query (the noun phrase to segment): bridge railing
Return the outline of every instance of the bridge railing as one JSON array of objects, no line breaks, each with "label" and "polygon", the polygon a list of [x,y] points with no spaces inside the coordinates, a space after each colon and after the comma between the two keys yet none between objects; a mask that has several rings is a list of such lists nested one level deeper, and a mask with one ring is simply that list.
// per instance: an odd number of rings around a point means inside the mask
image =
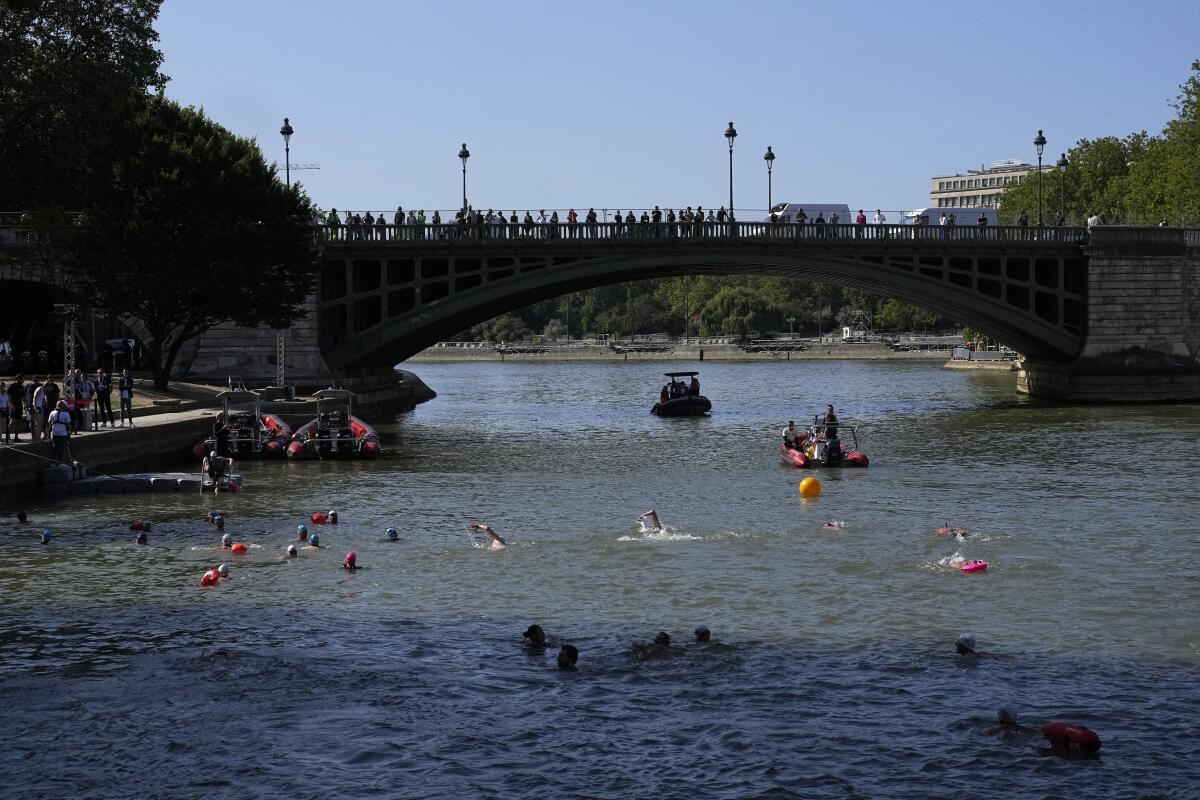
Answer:
[{"label": "bridge railing", "polygon": [[622,223],[505,223],[398,225],[379,222],[373,225],[316,225],[314,237],[319,243],[350,244],[374,243],[401,246],[438,242],[525,241],[674,241],[710,239],[789,240],[813,242],[952,241],[1027,243],[1081,244],[1088,242],[1087,228],[1066,227],[980,226],[844,225],[755,222],[713,223],[646,222]]}]

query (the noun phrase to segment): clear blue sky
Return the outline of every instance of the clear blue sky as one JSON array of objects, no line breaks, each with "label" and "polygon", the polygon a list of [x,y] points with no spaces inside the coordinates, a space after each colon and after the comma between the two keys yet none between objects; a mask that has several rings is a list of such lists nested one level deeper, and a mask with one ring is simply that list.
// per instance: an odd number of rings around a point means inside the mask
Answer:
[{"label": "clear blue sky", "polygon": [[1159,129],[1173,114],[1170,103],[1200,52],[1200,2],[972,2],[849,3],[663,2],[526,3],[255,0],[167,0],[158,22],[170,97],[199,107],[236,133],[257,138],[268,157],[283,165],[282,118],[292,118],[292,162],[316,162],[321,170],[293,173],[322,208],[456,208],[460,197],[459,144],[469,143],[468,195],[477,208],[716,206],[727,202],[728,158],[724,130],[731,119],[739,132],[734,153],[736,207],[765,209],[767,184],[763,154],[768,144],[775,150],[774,200],[905,209],[928,205],[929,177],[1001,159],[1036,159],[1031,142],[1038,128],[1046,130],[1048,160],[1080,138]]}]

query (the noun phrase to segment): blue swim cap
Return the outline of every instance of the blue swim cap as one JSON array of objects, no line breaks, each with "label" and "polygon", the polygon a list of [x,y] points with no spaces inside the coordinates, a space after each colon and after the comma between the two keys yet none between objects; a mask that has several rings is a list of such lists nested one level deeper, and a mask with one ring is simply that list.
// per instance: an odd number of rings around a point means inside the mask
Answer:
[{"label": "blue swim cap", "polygon": [[309,537],[309,543],[314,546],[317,546],[319,543],[319,534],[314,532]]},{"label": "blue swim cap", "polygon": [[387,537],[391,540],[395,540],[398,536],[398,531],[393,527],[389,527],[386,531]]},{"label": "blue swim cap", "polygon": [[40,539],[40,544],[45,544],[49,543],[52,537],[51,531],[48,529],[43,529]]},{"label": "blue swim cap", "polygon": [[297,533],[302,533],[307,532],[307,530],[306,525],[300,523],[297,527]]}]

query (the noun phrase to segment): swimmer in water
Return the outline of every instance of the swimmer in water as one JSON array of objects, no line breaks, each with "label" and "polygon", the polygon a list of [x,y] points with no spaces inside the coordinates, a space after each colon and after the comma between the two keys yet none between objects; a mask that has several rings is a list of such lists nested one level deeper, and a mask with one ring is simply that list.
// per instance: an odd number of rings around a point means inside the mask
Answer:
[{"label": "swimmer in water", "polygon": [[389,527],[386,531],[386,537],[387,541],[394,542],[398,541],[398,533],[397,529],[393,527]]},{"label": "swimmer in water", "polygon": [[233,542],[232,536],[226,532],[222,537],[220,546],[213,549],[231,549]]},{"label": "swimmer in water", "polygon": [[473,531],[478,531],[487,534],[490,539],[490,549],[502,549],[507,546],[507,542],[501,537],[488,525],[480,523],[470,523],[467,527]]},{"label": "swimmer in water", "polygon": [[990,658],[992,654],[976,650],[976,639],[973,633],[964,633],[959,636],[955,643],[957,661],[961,664],[975,664],[980,658]]},{"label": "swimmer in water", "polygon": [[296,558],[298,554],[298,550],[294,544],[289,544],[286,549],[284,559],[282,560],[288,560]]},{"label": "swimmer in water", "polygon": [[326,515],[326,522],[330,524],[338,524],[338,516],[337,511],[333,510],[329,510]]},{"label": "swimmer in water", "polygon": [[651,509],[638,517],[637,523],[650,530],[657,531],[663,531],[663,526],[655,510]]},{"label": "swimmer in water", "polygon": [[229,568],[227,564],[223,563],[216,568],[218,573],[221,578],[226,579],[229,577]]},{"label": "swimmer in water", "polygon": [[26,510],[19,510],[16,515],[17,521],[20,523],[28,523],[28,516]]},{"label": "swimmer in water", "polygon": [[357,565],[357,559],[355,551],[349,551],[344,558],[342,568],[351,571],[352,571],[362,568]]},{"label": "swimmer in water", "polygon": [[563,644],[557,656],[557,665],[559,670],[566,671],[576,671],[579,652],[575,646],[570,644]]},{"label": "swimmer in water", "polygon": [[319,534],[315,532],[307,536],[307,543],[303,549],[321,549]]},{"label": "swimmer in water", "polygon": [[987,735],[998,736],[1004,738],[1025,738],[1040,733],[1038,728],[1019,724],[1017,715],[1007,707],[1001,707],[997,713],[997,723],[986,731]]},{"label": "swimmer in water", "polygon": [[641,660],[657,660],[669,658],[683,654],[682,648],[671,646],[669,635],[665,632],[659,632],[652,643],[640,642],[633,642],[632,649]]},{"label": "swimmer in water", "polygon": [[711,631],[706,625],[699,625],[694,629],[695,641],[699,643],[707,643],[711,642]]},{"label": "swimmer in water", "polygon": [[296,540],[308,542],[309,535],[306,526],[303,524],[299,524],[297,527],[297,533]]},{"label": "swimmer in water", "polygon": [[135,538],[135,544],[140,545],[146,545],[148,542],[148,538],[147,533],[143,531],[144,532],[139,532]]},{"label": "swimmer in water", "polygon": [[215,517],[214,522],[216,526],[218,531],[223,531],[225,527],[225,517],[222,515]]},{"label": "swimmer in water", "polygon": [[546,645],[546,636],[544,631],[540,625],[532,624],[523,632],[523,637],[528,640],[525,644],[531,649],[543,649]]},{"label": "swimmer in water", "polygon": [[846,527],[846,523],[842,521],[836,520],[832,520],[824,523],[823,527],[831,529],[841,529]]},{"label": "swimmer in water", "polygon": [[45,528],[41,533],[39,541],[40,544],[45,545],[49,544],[52,538],[51,530]]}]

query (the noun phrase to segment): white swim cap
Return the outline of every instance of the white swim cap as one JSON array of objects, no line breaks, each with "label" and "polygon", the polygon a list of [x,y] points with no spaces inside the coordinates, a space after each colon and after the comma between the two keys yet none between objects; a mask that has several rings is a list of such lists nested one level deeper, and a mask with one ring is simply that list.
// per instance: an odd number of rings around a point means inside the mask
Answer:
[{"label": "white swim cap", "polygon": [[959,636],[956,641],[956,644],[961,645],[971,650],[974,650],[976,646],[976,640],[974,634],[970,633],[964,633]]},{"label": "white swim cap", "polygon": [[222,544],[232,544],[232,536],[227,533],[222,536]]},{"label": "white swim cap", "polygon": [[293,556],[297,554],[297,549],[295,545],[291,544],[285,549],[288,554]]}]

